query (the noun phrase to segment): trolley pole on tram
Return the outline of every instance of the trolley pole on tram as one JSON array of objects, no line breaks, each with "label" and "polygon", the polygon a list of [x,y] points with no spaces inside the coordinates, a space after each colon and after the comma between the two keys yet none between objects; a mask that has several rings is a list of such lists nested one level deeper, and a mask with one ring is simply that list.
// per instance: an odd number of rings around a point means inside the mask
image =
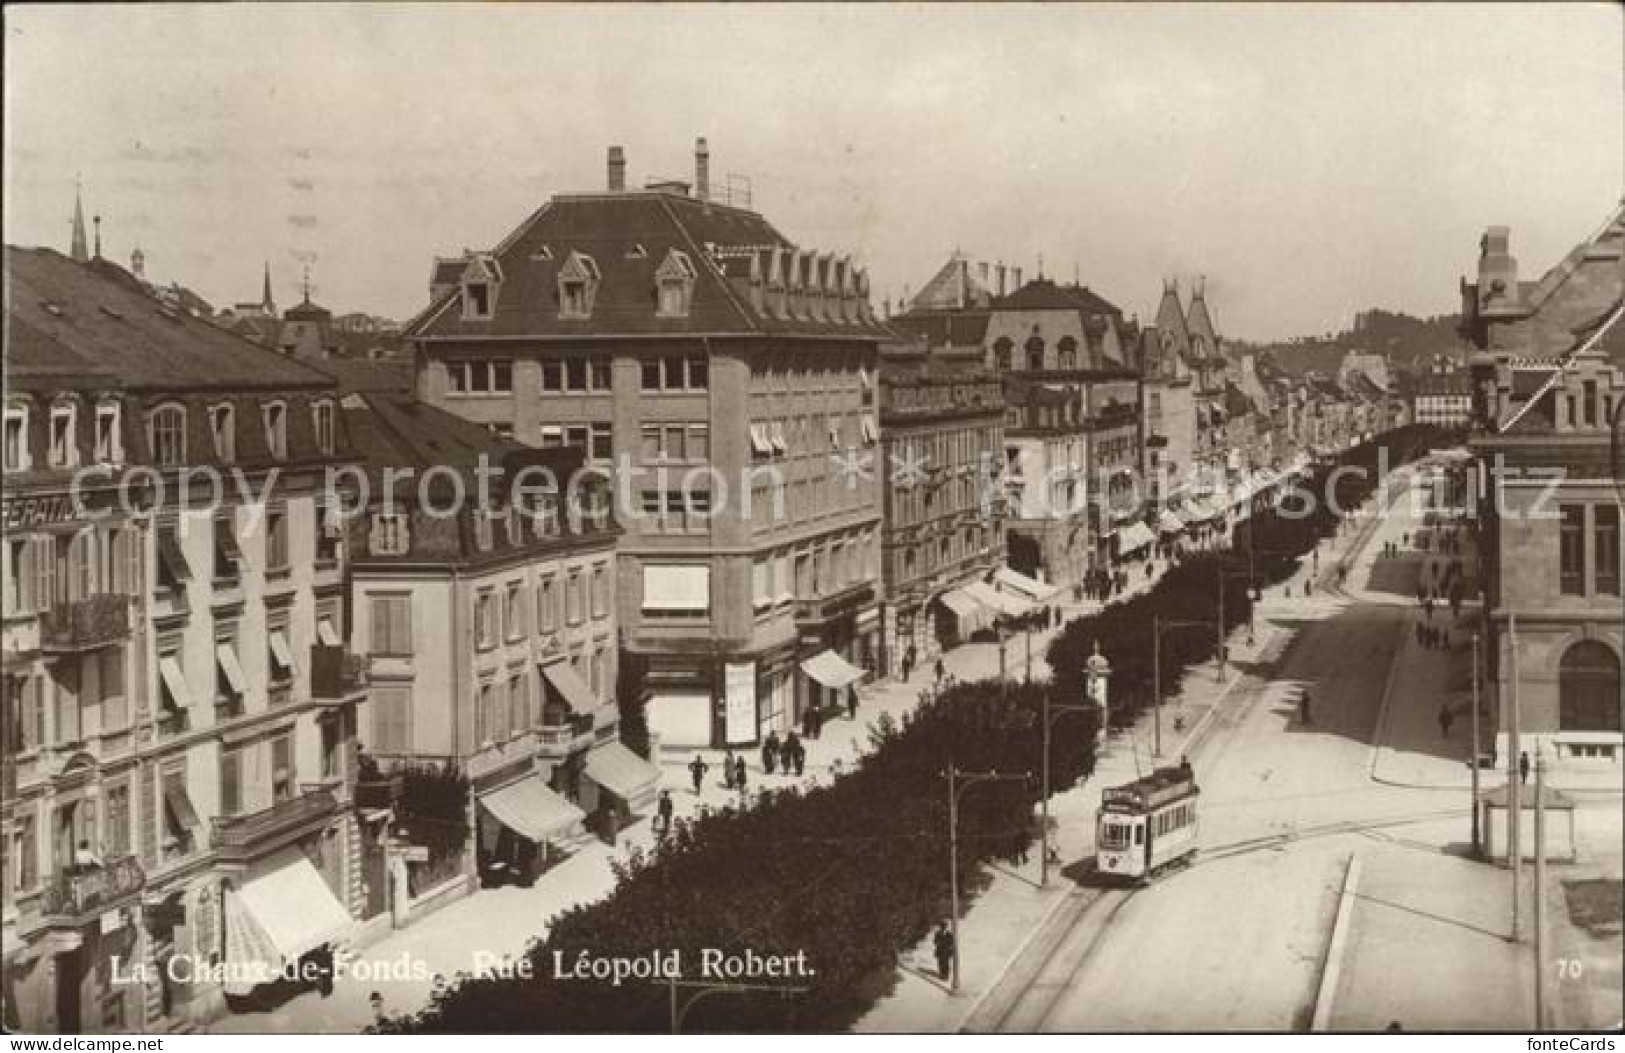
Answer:
[{"label": "trolley pole on tram", "polygon": [[1535,1010],[1534,1031],[1546,1030],[1547,1025],[1547,984],[1545,896],[1546,858],[1544,831],[1544,778],[1545,768],[1544,751],[1537,747],[1534,765],[1535,778],[1534,853],[1533,935],[1535,980],[1534,999]]},{"label": "trolley pole on tram", "polygon": [[949,921],[953,944],[949,993],[958,993],[960,976],[960,945],[958,924],[959,910],[957,832],[959,798],[971,786],[981,782],[1030,780],[1032,774],[1006,775],[995,772],[963,772],[951,766],[942,774],[948,781],[950,841],[950,880],[951,912]]},{"label": "trolley pole on tram", "polygon": [[[1162,706],[1160,651],[1160,641],[1164,631],[1182,628],[1207,628],[1211,623],[1189,620],[1163,620],[1157,615],[1153,615],[1153,673],[1154,755],[1160,757],[1162,754],[1160,713]],[[1220,634],[1222,645],[1222,628]]]}]

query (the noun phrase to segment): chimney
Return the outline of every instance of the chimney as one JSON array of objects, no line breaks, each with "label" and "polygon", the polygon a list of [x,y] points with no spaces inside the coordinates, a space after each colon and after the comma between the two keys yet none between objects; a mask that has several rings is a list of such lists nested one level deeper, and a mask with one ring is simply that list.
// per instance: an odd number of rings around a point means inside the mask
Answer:
[{"label": "chimney", "polygon": [[1006,296],[1006,267],[1001,261],[995,264],[996,288],[996,294],[1000,297]]},{"label": "chimney", "polygon": [[709,153],[707,141],[704,137],[696,138],[695,153],[695,195],[699,201],[709,201]]},{"label": "chimney", "polygon": [[989,265],[986,261],[978,263],[978,278],[980,283],[985,287],[987,284],[989,276]]},{"label": "chimney", "polygon": [[1011,267],[1012,274],[1011,278],[1012,288],[1012,292],[1019,290],[1022,286],[1022,269],[1019,267]]},{"label": "chimney", "polygon": [[623,192],[625,188],[625,181],[626,165],[624,152],[621,146],[615,145],[608,148],[608,190],[612,192]]}]

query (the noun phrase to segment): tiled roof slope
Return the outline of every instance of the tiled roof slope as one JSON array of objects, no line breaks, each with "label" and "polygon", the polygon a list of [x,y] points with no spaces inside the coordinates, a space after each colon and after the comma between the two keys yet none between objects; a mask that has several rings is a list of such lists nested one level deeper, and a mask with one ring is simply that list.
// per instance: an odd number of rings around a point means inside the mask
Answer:
[{"label": "tiled roof slope", "polygon": [[175,312],[154,299],[129,275],[104,259],[80,264],[50,249],[5,247],[5,339],[7,368],[46,369],[67,366],[116,375],[119,387],[136,391],[277,390],[332,387],[331,379],[305,365],[276,354],[207,321]]},{"label": "tiled roof slope", "polygon": [[[831,257],[796,252],[792,243],[754,212],[665,192],[558,195],[514,231],[492,254],[501,277],[490,320],[465,320],[459,308],[459,290],[451,288],[406,327],[408,338],[429,339],[530,336],[559,337],[595,334],[784,334],[885,339],[886,333],[867,305],[867,280],[850,267],[838,268]],[[591,256],[601,276],[589,318],[561,318],[558,301],[558,274],[575,252]],[[837,272],[847,285],[849,317],[831,316],[836,298],[793,294],[788,312],[755,307],[750,287],[769,288],[777,272],[796,272],[789,286],[830,283]],[[656,272],[672,249],[686,254],[696,274],[687,316],[663,317],[656,313]]]}]

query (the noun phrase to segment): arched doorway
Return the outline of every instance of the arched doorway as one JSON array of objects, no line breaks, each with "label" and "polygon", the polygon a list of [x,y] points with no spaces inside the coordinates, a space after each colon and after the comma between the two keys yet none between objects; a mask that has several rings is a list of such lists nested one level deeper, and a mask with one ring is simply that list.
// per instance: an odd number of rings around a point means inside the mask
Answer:
[{"label": "arched doorway", "polygon": [[1620,732],[1622,728],[1622,712],[1620,662],[1609,647],[1599,642],[1588,640],[1573,644],[1562,655],[1560,670],[1560,727],[1562,731]]}]

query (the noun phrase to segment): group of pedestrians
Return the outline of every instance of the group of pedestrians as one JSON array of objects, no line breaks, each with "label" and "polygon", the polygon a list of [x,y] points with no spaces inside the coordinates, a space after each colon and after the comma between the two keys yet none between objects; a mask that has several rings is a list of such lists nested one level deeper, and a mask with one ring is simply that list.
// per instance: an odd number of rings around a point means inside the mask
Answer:
[{"label": "group of pedestrians", "polygon": [[1114,571],[1099,568],[1087,573],[1082,580],[1075,588],[1075,598],[1080,601],[1085,598],[1103,603],[1108,602],[1129,586],[1129,571],[1120,568]]},{"label": "group of pedestrians", "polygon": [[1417,643],[1425,649],[1438,650],[1449,650],[1451,646],[1451,630],[1441,626],[1437,627],[1425,622],[1417,622],[1416,627]]},{"label": "group of pedestrians", "polygon": [[777,767],[786,776],[793,775],[798,777],[803,774],[805,765],[805,750],[800,737],[792,730],[781,742],[776,732],[770,732],[761,745],[761,757],[764,772],[769,775],[774,774]]}]

